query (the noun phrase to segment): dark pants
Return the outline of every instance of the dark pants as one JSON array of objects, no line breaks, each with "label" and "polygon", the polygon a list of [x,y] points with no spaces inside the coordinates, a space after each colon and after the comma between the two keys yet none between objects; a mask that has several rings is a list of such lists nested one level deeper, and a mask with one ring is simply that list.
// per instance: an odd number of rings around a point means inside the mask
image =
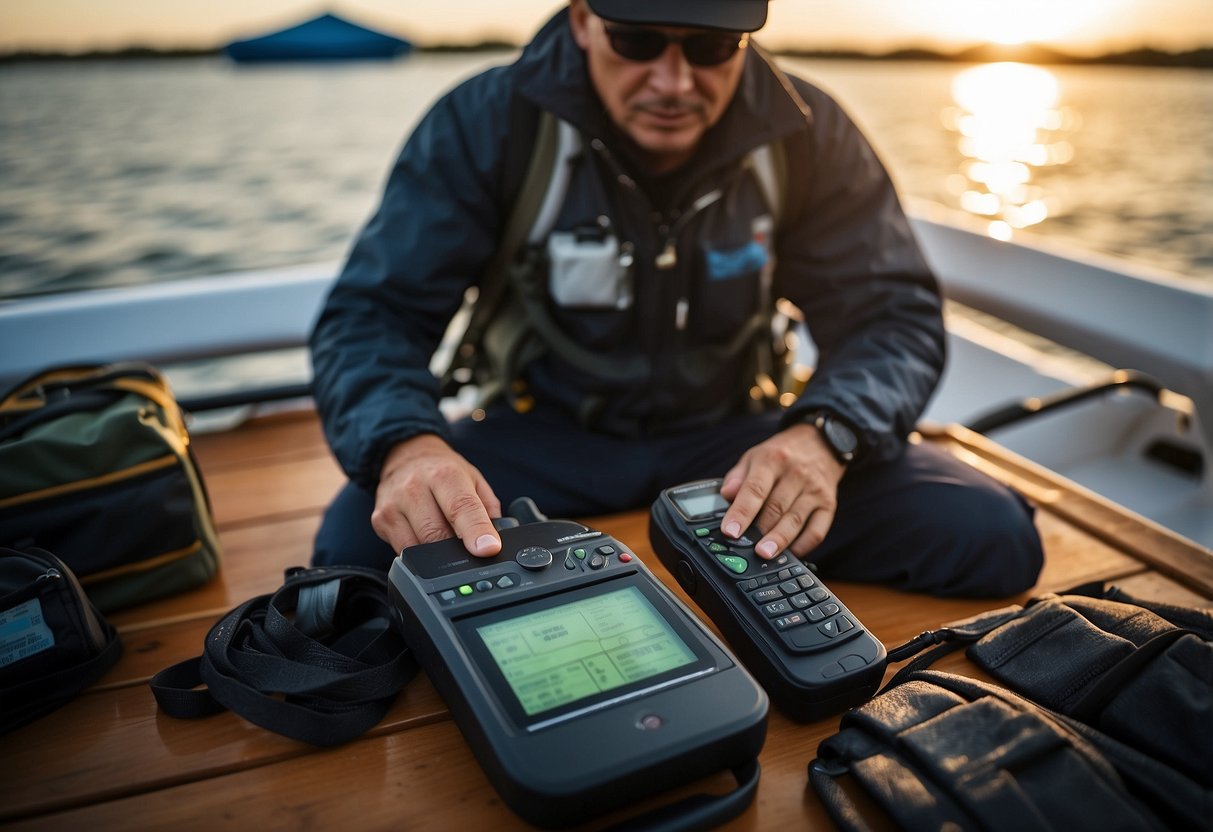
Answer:
[{"label": "dark pants", "polygon": [[[895,460],[848,471],[839,485],[837,515],[825,540],[807,556],[823,577],[883,584],[905,590],[952,596],[1007,596],[1033,586],[1043,563],[1041,543],[1032,521],[1032,509],[1020,496],[928,444],[911,445]],[[746,450],[773,434],[778,429],[778,412],[739,417],[713,427],[672,436],[626,439],[588,432],[566,418],[537,409],[523,416],[502,405],[491,408],[484,421],[461,420],[453,425],[453,446],[483,473],[505,508],[519,495],[533,498],[541,511],[554,519],[606,514],[650,505],[662,488],[696,479],[722,476]],[[350,482],[328,509],[317,537],[313,564],[362,564],[386,569],[396,553],[375,534],[370,524],[374,496]]]}]

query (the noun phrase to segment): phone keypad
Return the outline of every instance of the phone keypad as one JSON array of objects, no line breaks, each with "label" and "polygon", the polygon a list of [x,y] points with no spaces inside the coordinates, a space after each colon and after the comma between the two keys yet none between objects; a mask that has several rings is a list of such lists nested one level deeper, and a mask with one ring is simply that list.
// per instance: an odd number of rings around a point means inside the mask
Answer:
[{"label": "phone keypad", "polygon": [[827,646],[843,635],[858,632],[856,624],[837,600],[791,553],[785,552],[769,561],[758,558],[753,549],[758,536],[755,530],[735,540],[724,537],[716,526],[697,526],[692,531],[702,548],[728,575],[736,580],[736,588],[746,596],[769,626],[792,650],[810,651]]}]

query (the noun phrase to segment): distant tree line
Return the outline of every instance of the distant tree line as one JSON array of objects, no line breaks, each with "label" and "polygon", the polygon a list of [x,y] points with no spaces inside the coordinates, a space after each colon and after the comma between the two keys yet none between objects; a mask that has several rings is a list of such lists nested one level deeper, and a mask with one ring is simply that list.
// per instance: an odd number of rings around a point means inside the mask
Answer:
[{"label": "distant tree line", "polygon": [[786,49],[777,50],[777,54],[792,57],[824,59],[944,61],[974,63],[1005,61],[1040,64],[1070,65],[1074,64],[1213,68],[1213,46],[1184,51],[1170,52],[1145,47],[1131,50],[1088,56],[1074,55],[1038,45],[1006,45],[986,44],[948,53],[921,48],[906,48],[883,53],[872,53],[848,50]]},{"label": "distant tree line", "polygon": [[[775,50],[780,55],[799,58],[904,61],[943,61],[977,63],[996,61],[1012,61],[1041,64],[1073,64],[1213,68],[1213,47],[1174,52],[1143,48],[1092,56],[1078,56],[1036,45],[1004,46],[988,44],[949,53],[920,48],[907,48],[881,53],[875,53],[853,50],[786,48]],[[75,53],[58,51],[24,50],[0,53],[0,63],[106,60],[197,58],[222,54],[222,47],[194,48],[156,48],[142,45],[112,50],[98,50]],[[426,53],[461,53],[516,50],[520,45],[504,40],[487,40],[469,44],[444,43],[415,46],[414,51]]]}]

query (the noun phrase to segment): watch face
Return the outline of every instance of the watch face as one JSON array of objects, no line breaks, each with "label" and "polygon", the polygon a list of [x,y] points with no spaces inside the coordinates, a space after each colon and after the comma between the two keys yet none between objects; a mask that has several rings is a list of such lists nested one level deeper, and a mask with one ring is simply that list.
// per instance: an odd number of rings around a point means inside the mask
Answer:
[{"label": "watch face", "polygon": [[832,418],[826,418],[824,422],[823,430],[828,441],[838,454],[845,459],[849,459],[854,453],[858,444],[857,437],[847,426]]}]

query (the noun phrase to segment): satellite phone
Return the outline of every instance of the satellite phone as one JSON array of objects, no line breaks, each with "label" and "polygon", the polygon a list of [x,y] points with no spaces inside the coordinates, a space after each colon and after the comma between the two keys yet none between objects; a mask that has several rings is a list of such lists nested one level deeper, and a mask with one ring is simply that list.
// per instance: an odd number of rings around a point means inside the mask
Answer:
[{"label": "satellite phone", "polygon": [[700,608],[715,622],[736,654],[765,688],[774,704],[794,720],[815,721],[870,699],[879,685],[888,659],[884,647],[821,581],[789,551],[767,561],[755,556],[754,546],[762,534],[754,528],[738,539],[725,538],[719,524],[729,504],[720,493],[721,479],[695,481],[664,490],[650,509],[649,540],[658,557]]},{"label": "satellite phone", "polygon": [[529,822],[550,827],[570,825],[728,768],[740,786],[723,796],[694,796],[660,811],[682,816],[686,829],[718,824],[742,812],[752,800],[759,773],[756,759],[765,739],[768,698],[762,689],[722,643],[619,540],[575,522],[547,520],[526,500],[511,505],[511,514],[523,522],[499,522],[502,552],[491,558],[472,557],[457,538],[407,548],[393,561],[389,574],[403,619],[406,637],[494,787],[512,809]]}]

